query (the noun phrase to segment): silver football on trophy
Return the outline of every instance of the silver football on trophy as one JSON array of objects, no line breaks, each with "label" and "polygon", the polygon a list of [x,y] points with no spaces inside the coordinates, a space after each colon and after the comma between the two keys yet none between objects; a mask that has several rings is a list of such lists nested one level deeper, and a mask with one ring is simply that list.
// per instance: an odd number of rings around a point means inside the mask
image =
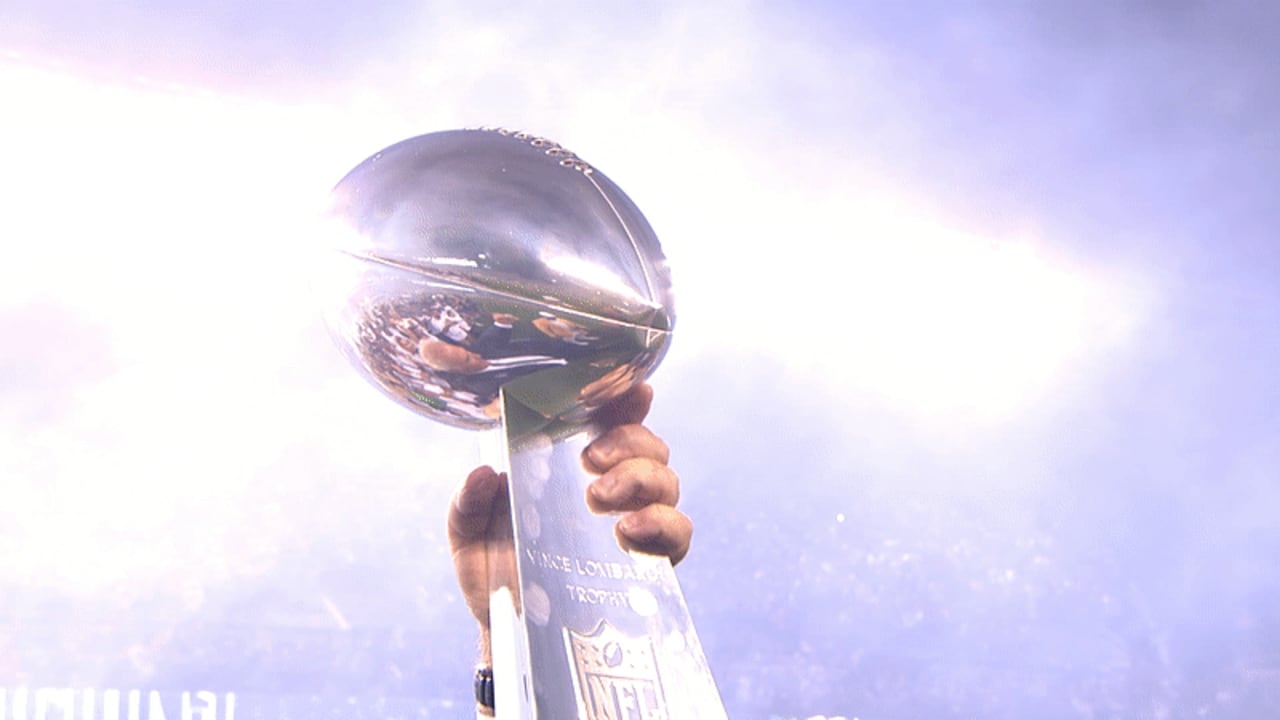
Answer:
[{"label": "silver football on trophy", "polygon": [[322,265],[327,325],[348,357],[367,379],[399,403],[437,420],[461,427],[486,428],[499,423],[499,388],[540,418],[577,420],[649,375],[665,353],[674,321],[669,270],[654,232],[632,201],[604,175],[555,142],[528,134],[503,130],[459,130],[422,135],[381,150],[348,173],[333,190],[324,229],[334,250]]}]

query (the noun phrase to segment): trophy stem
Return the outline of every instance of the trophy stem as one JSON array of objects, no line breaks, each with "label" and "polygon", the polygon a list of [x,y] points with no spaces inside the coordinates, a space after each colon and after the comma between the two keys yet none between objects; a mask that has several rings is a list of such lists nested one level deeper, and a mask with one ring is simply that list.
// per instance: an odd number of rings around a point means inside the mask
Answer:
[{"label": "trophy stem", "polygon": [[497,712],[505,720],[684,720],[715,720],[727,717],[669,559],[621,549],[613,532],[616,517],[591,513],[585,502],[586,487],[596,476],[585,469],[580,455],[597,433],[588,423],[531,422],[532,412],[504,392],[502,402],[508,464],[511,544],[490,549],[491,629]]}]

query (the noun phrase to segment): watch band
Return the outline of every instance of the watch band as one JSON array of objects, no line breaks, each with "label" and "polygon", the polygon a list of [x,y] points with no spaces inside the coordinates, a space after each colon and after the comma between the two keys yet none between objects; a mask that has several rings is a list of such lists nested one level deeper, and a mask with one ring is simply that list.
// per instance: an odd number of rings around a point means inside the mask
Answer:
[{"label": "watch band", "polygon": [[482,708],[486,709],[492,713],[494,706],[494,694],[493,675],[491,667],[478,667],[475,674],[474,683],[475,700]]}]

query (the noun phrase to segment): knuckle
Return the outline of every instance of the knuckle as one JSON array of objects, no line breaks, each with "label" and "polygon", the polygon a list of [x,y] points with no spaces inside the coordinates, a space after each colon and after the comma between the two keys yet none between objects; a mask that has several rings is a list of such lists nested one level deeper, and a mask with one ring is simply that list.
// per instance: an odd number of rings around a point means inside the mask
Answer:
[{"label": "knuckle", "polygon": [[627,447],[634,456],[648,457],[665,464],[669,457],[669,448],[663,440],[646,427],[642,425],[630,425],[620,429],[626,430]]},{"label": "knuckle", "polygon": [[678,497],[678,484],[674,474],[666,466],[648,458],[635,458],[626,463],[625,474],[630,496],[643,504],[658,503],[672,506]]}]

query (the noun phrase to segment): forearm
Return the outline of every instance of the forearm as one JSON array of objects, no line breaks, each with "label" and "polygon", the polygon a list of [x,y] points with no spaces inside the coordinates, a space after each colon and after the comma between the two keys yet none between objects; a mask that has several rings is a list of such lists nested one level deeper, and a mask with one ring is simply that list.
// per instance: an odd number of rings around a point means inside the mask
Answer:
[{"label": "forearm", "polygon": [[492,661],[491,638],[488,626],[481,626],[478,640],[479,658],[477,662],[476,685],[476,716],[478,720],[489,720],[494,717],[494,709],[492,705],[486,706],[480,699],[482,692],[480,688],[481,681],[481,672],[488,671],[488,683],[490,698],[492,694]]}]

